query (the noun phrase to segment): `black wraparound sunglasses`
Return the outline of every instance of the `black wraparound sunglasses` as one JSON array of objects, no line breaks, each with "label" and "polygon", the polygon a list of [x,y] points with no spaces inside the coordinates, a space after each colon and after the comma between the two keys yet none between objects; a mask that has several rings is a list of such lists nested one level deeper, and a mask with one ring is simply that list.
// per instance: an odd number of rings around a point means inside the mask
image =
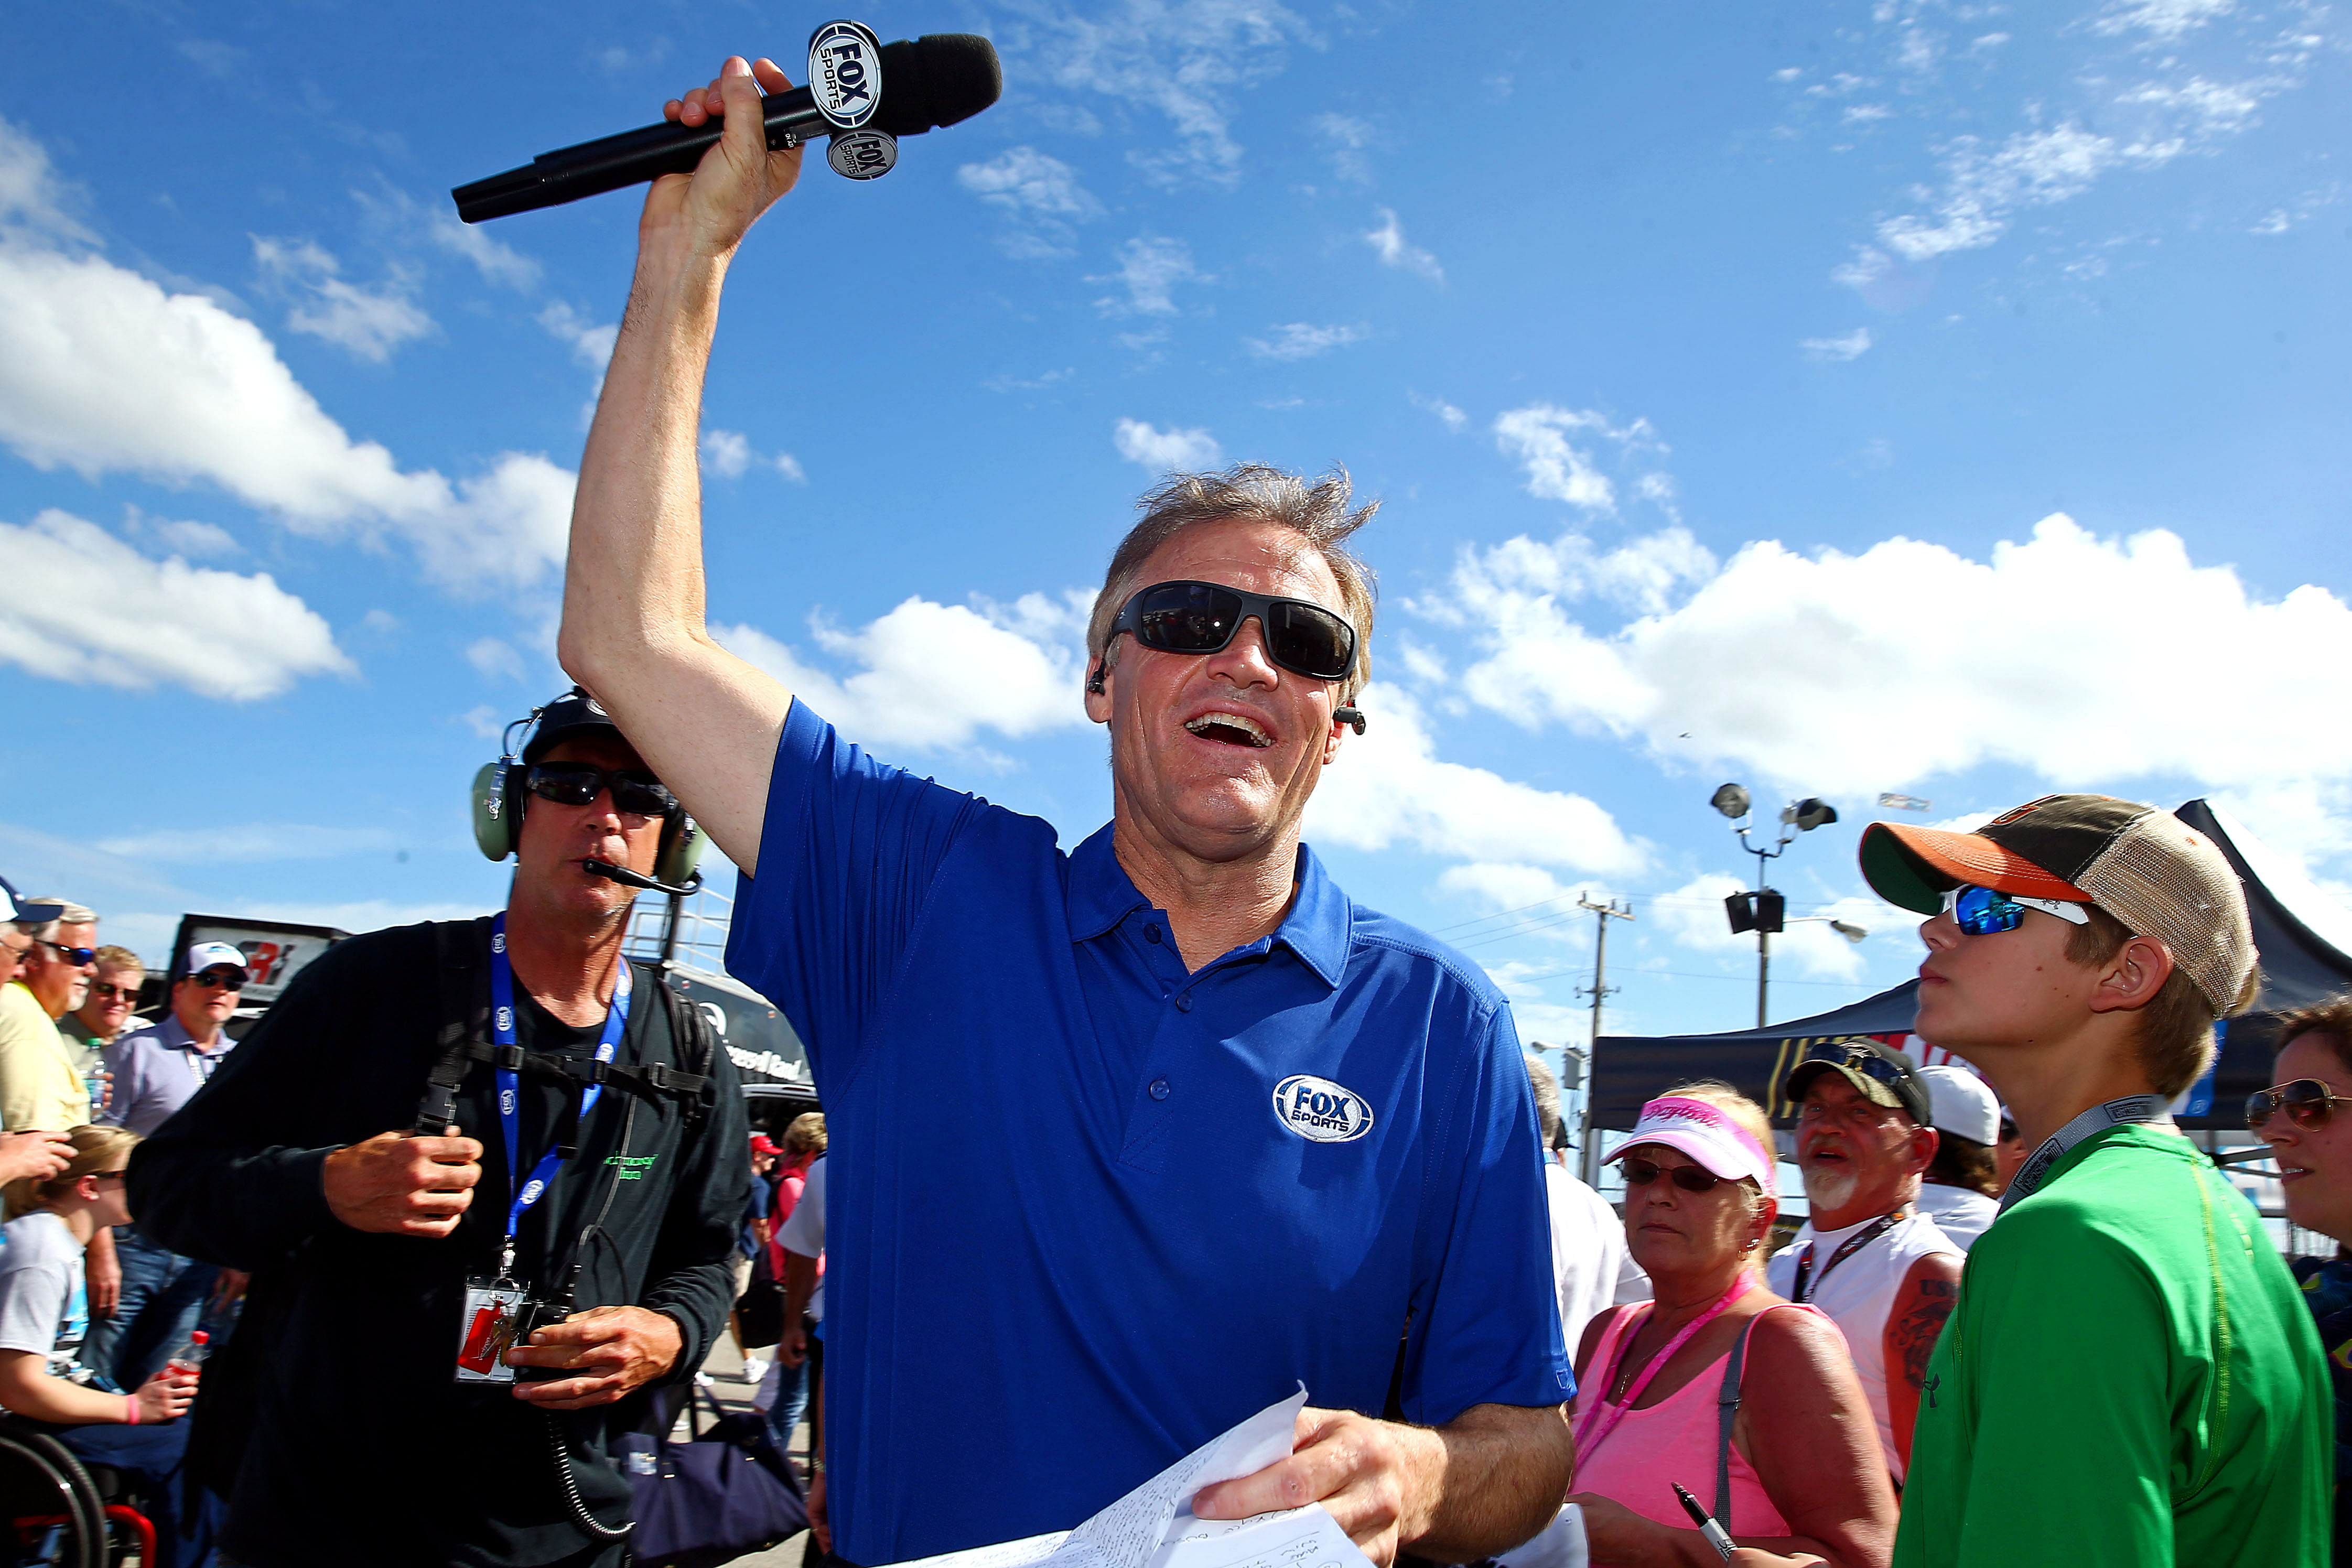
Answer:
[{"label": "black wraparound sunglasses", "polygon": [[1352,670],[1356,647],[1356,630],[1336,612],[1306,601],[1264,597],[1202,580],[1175,580],[1144,587],[1129,599],[1110,629],[1110,636],[1129,632],[1145,647],[1175,653],[1203,655],[1224,650],[1247,619],[1259,619],[1268,656],[1278,666],[1316,679],[1343,680]]},{"label": "black wraparound sunglasses", "polygon": [[677,799],[650,774],[640,770],[609,770],[583,763],[557,762],[534,765],[525,774],[524,786],[532,794],[550,802],[576,806],[591,804],[607,787],[611,789],[616,810],[645,816],[663,816],[678,809]]}]

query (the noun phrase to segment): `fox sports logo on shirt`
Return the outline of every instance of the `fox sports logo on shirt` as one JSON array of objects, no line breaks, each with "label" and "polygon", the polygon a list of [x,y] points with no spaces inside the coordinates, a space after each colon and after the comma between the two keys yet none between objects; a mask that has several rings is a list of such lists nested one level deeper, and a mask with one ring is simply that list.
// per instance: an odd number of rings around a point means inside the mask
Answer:
[{"label": "fox sports logo on shirt", "polygon": [[1286,1078],[1274,1089],[1273,1106],[1277,1119],[1291,1132],[1314,1142],[1342,1143],[1361,1138],[1373,1125],[1375,1115],[1360,1096],[1336,1082],[1321,1077],[1301,1074]]}]

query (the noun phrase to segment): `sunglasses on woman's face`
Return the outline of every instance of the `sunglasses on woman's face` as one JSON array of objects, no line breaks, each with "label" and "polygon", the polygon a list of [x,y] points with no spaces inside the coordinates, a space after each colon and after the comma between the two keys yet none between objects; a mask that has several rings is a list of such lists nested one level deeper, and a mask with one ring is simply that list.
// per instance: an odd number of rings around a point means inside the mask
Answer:
[{"label": "sunglasses on woman's face", "polygon": [[1224,650],[1248,618],[1260,621],[1266,654],[1278,666],[1312,678],[1339,681],[1349,673],[1355,657],[1356,632],[1347,621],[1328,609],[1306,601],[1264,597],[1203,581],[1176,580],[1145,587],[1129,599],[1109,633],[1129,632],[1145,647],[1169,653],[1204,655]]},{"label": "sunglasses on woman's face", "polygon": [[1702,1193],[1711,1190],[1725,1179],[1694,1164],[1666,1168],[1648,1159],[1628,1158],[1621,1163],[1627,1188],[1648,1186],[1664,1176],[1671,1179],[1675,1186],[1686,1192]]},{"label": "sunglasses on woman's face", "polygon": [[2249,1095],[2246,1103],[2246,1122],[2250,1130],[2260,1132],[2275,1113],[2283,1111],[2295,1127],[2312,1130],[2325,1124],[2331,1119],[2334,1103],[2352,1102],[2352,1097],[2336,1096],[2327,1082],[2315,1079],[2302,1079],[2270,1087]]}]

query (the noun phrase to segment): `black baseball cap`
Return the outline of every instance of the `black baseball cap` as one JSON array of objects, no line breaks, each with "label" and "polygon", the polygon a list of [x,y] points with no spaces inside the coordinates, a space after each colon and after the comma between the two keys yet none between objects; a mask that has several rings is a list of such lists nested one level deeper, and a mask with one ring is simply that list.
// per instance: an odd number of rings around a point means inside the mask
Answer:
[{"label": "black baseball cap", "polygon": [[1874,1104],[1904,1112],[1918,1125],[1930,1125],[1930,1092],[1906,1057],[1867,1037],[1851,1037],[1816,1044],[1786,1079],[1782,1093],[1791,1103],[1801,1101],[1811,1084],[1824,1072],[1836,1072]]},{"label": "black baseball cap", "polygon": [[525,765],[538,762],[557,745],[564,741],[599,734],[627,741],[602,705],[578,685],[537,711],[535,727],[520,756]]}]

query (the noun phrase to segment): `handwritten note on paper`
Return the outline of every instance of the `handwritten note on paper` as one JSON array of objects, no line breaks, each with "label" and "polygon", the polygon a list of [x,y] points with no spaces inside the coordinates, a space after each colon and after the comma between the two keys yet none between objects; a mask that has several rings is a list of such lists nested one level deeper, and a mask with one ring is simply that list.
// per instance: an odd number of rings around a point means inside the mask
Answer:
[{"label": "handwritten note on paper", "polygon": [[1143,1483],[1070,1531],[911,1561],[891,1568],[1367,1568],[1369,1562],[1319,1505],[1237,1521],[1201,1521],[1190,1511],[1192,1497],[1204,1487],[1255,1473],[1287,1456],[1293,1448],[1297,1416],[1307,1399],[1303,1386],[1297,1394],[1248,1418]]}]

